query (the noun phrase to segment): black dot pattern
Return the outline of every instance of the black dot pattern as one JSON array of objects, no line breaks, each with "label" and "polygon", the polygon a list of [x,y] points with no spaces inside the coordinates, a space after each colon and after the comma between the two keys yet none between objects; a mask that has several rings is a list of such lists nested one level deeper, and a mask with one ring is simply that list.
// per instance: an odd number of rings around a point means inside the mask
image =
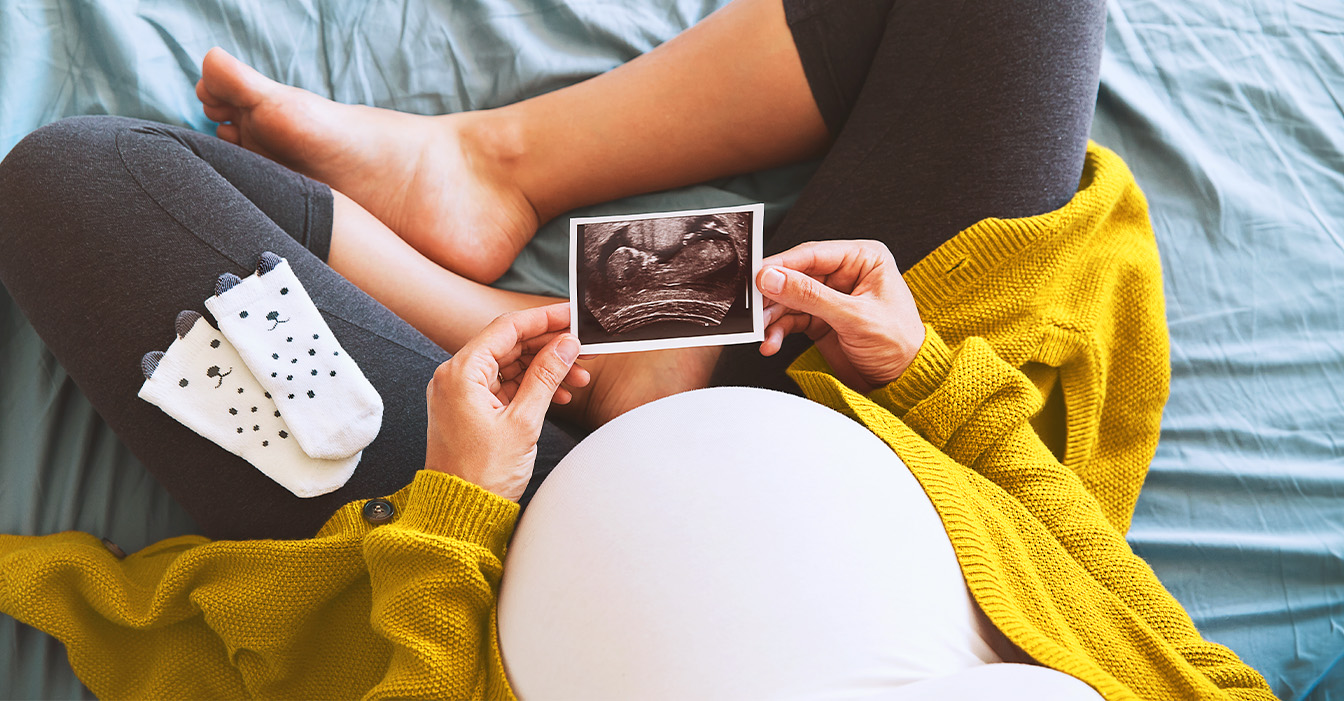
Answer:
[{"label": "black dot pattern", "polygon": [[314,369],[312,370],[311,371],[311,375],[316,376],[318,373],[319,372],[315,369]]},{"label": "black dot pattern", "polygon": [[251,408],[251,412],[254,413],[258,412],[258,407],[254,406],[252,407]]},{"label": "black dot pattern", "polygon": [[288,434],[285,430],[280,430],[278,434],[280,438],[284,439],[288,439]]},{"label": "black dot pattern", "polygon": [[244,430],[242,427],[238,427],[236,432],[240,434],[244,432]]},{"label": "black dot pattern", "polygon": [[316,352],[315,349],[311,349],[311,347],[308,352],[310,356],[315,356]]},{"label": "black dot pattern", "polygon": [[237,389],[237,393],[240,394],[244,393],[244,388],[240,387]]},{"label": "black dot pattern", "polygon": [[266,447],[269,445],[269,441],[265,440],[263,440],[261,445],[264,447]]},{"label": "black dot pattern", "polygon": [[286,338],[286,342],[291,342],[293,341],[293,337],[292,336]]},{"label": "black dot pattern", "polygon": [[248,312],[245,310],[240,312],[239,316],[244,319],[248,317]]},{"label": "black dot pattern", "polygon": [[272,356],[273,359],[279,359],[280,355],[279,357],[278,353],[273,353]]},{"label": "black dot pattern", "polygon": [[260,426],[258,425],[254,425],[252,428],[253,431],[258,431],[260,430]]},{"label": "black dot pattern", "polygon": [[184,388],[188,386],[189,384],[188,380],[184,378],[182,378],[179,383],[179,386]]},{"label": "black dot pattern", "polygon": [[232,415],[237,415],[239,411],[235,408],[230,408],[228,412]]},{"label": "black dot pattern", "polygon": [[280,290],[280,294],[283,295],[287,295],[289,291],[287,287],[282,287]]},{"label": "black dot pattern", "polygon": [[210,343],[211,348],[218,348],[220,345],[220,341],[217,339],[212,339]]},{"label": "black dot pattern", "polygon": [[287,375],[286,381],[292,381],[293,379],[293,375]]},{"label": "black dot pattern", "polygon": [[336,376],[336,372],[337,371],[333,370],[329,372],[331,377],[335,377]]},{"label": "black dot pattern", "polygon": [[314,391],[310,390],[306,393],[309,398],[313,398],[316,396],[315,395]]},{"label": "black dot pattern", "polygon": [[278,418],[279,416],[280,418],[281,414],[278,410],[274,412],[274,416]]}]

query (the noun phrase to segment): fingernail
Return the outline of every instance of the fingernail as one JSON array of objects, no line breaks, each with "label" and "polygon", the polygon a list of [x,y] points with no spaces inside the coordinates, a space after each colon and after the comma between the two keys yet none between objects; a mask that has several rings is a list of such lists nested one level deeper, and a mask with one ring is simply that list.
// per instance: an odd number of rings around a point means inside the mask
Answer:
[{"label": "fingernail", "polygon": [[565,335],[557,346],[556,351],[559,357],[565,362],[571,364],[575,361],[580,351],[580,343],[573,335]]},{"label": "fingernail", "polygon": [[762,291],[771,294],[778,294],[782,292],[785,282],[785,277],[783,273],[775,268],[767,268],[763,273],[761,277],[761,285]]}]

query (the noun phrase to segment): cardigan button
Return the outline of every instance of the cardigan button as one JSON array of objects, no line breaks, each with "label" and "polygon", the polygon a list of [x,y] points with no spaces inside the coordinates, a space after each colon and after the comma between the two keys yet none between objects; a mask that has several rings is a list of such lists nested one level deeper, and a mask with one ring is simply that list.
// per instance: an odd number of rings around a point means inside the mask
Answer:
[{"label": "cardigan button", "polygon": [[391,502],[385,499],[374,499],[366,502],[362,510],[362,515],[367,522],[373,525],[378,525],[390,521],[395,514],[395,510]]},{"label": "cardigan button", "polygon": [[119,546],[112,541],[104,537],[101,540],[106,549],[119,559],[124,559],[127,555]]}]

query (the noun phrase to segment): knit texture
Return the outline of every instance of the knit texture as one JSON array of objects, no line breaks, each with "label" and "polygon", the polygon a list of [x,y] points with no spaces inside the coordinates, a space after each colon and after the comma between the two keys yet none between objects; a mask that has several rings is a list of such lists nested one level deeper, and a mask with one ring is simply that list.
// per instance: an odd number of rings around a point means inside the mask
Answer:
[{"label": "knit texture", "polygon": [[[1109,699],[1273,698],[1263,680],[1226,648],[1203,641],[1188,617],[1122,537],[1156,442],[1169,376],[1158,258],[1142,197],[1124,164],[1111,152],[1092,146],[1078,196],[1058,212],[1022,220],[981,222],[949,241],[906,274],[928,326],[927,341],[901,379],[864,397],[838,383],[814,348],[789,370],[810,397],[858,419],[891,445],[922,484],[943,519],[974,597],[1000,630],[1039,662],[1088,682]],[[101,698],[511,698],[498,647],[495,610],[504,552],[518,506],[451,476],[424,471],[390,499],[398,515],[392,523],[370,527],[361,516],[363,500],[345,506],[310,540],[229,542],[190,537],[168,539],[120,560],[92,535],[68,533],[39,537],[0,536],[0,610],[61,639],[77,674]]]},{"label": "knit texture", "polygon": [[933,252],[904,275],[926,323],[927,338],[910,368],[896,381],[863,397],[835,379],[815,348],[796,360],[789,373],[809,397],[859,420],[894,449],[920,482],[943,519],[973,596],[996,626],[1037,661],[1087,682],[1108,699],[1273,699],[1265,680],[1227,648],[1203,640],[1190,618],[1123,538],[1155,447],[1170,374],[1159,257],[1143,197],[1123,161],[1094,143],[1089,150],[1080,190],[1066,207],[1037,217],[979,222]]},{"label": "knit texture", "polygon": [[505,547],[519,512],[517,505],[446,474],[421,470],[410,485],[389,498],[397,513],[393,522],[371,527],[360,515],[364,500],[343,506],[313,539],[293,541],[211,541],[191,535],[162,541],[120,560],[95,536],[72,532],[34,538],[0,535],[0,610],[63,641],[75,673],[99,698],[366,698],[511,699],[497,643],[495,609]]}]

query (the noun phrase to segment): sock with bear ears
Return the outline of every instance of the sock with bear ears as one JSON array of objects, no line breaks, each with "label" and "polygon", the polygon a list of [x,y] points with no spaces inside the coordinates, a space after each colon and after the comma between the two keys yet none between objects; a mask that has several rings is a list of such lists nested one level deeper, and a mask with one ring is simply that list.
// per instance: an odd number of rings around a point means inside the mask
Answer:
[{"label": "sock with bear ears", "polygon": [[219,277],[215,295],[204,302],[218,322],[222,333],[231,341],[262,386],[271,393],[304,451],[314,458],[341,459],[363,450],[376,436],[381,426],[383,407],[381,397],[340,344],[288,264],[274,253],[264,252],[255,274],[241,280],[228,272]]},{"label": "sock with bear ears", "polygon": [[243,459],[299,497],[312,497],[331,492],[345,484],[353,473],[363,453],[341,460],[322,460],[309,457],[298,444],[278,407],[249,371],[234,347],[195,311],[181,311],[175,322],[177,337],[166,351],[154,351],[144,355],[140,366],[146,379],[137,396],[155,405],[182,424]]}]

